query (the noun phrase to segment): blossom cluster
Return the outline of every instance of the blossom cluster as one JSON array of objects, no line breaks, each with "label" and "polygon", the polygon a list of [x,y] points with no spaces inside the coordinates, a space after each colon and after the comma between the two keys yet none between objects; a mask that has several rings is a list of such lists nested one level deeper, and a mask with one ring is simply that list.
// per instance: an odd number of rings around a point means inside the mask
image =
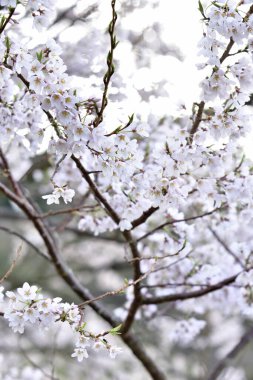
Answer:
[{"label": "blossom cluster", "polygon": [[[74,351],[71,357],[76,357],[79,362],[89,357],[87,349],[88,347],[95,351],[107,350],[111,358],[115,358],[122,350],[121,348],[110,344],[104,337],[109,334],[115,334],[118,330],[115,328],[107,332],[96,335],[90,332],[86,328],[86,324],[83,320],[83,313],[79,307],[75,304],[63,303],[61,298],[57,297],[52,299],[44,296],[38,287],[34,285],[30,286],[28,283],[24,283],[22,288],[18,288],[16,292],[6,290],[5,295],[8,301],[4,314],[4,318],[8,321],[10,326],[14,332],[24,333],[25,328],[29,326],[38,327],[43,329],[47,329],[56,323],[64,323],[70,326],[76,338],[76,342]],[[3,293],[3,286],[0,290],[1,298],[1,302],[4,302]]]},{"label": "blossom cluster", "polygon": [[48,195],[44,195],[42,198],[47,200],[47,204],[49,205],[53,203],[58,204],[59,204],[59,199],[62,197],[65,203],[71,202],[74,195],[75,195],[75,191],[73,189],[69,189],[65,188],[56,187],[53,192],[53,193]]},{"label": "blossom cluster", "polygon": [[170,339],[174,342],[180,343],[180,344],[187,347],[204,328],[206,326],[206,322],[202,320],[198,320],[194,318],[191,318],[187,320],[182,320],[176,323],[176,325],[174,329],[171,333],[170,335]]},{"label": "blossom cluster", "polygon": [[[100,102],[88,96],[85,100],[73,86],[61,55],[61,47],[52,39],[42,46],[30,49],[7,30],[0,37],[0,119],[1,147],[5,148],[12,144],[26,150],[28,156],[37,155],[42,146],[46,149],[56,167],[53,193],[43,196],[48,205],[60,203],[60,197],[66,204],[86,193],[88,202],[97,198],[84,181],[71,159],[74,155],[84,167],[97,190],[121,220],[117,224],[102,204],[98,210],[81,212],[78,228],[83,231],[90,230],[96,235],[115,230],[126,231],[133,230],[132,235],[141,254],[140,263],[141,272],[147,275],[140,295],[145,298],[175,295],[192,290],[200,291],[221,282],[233,273],[236,284],[229,285],[197,303],[191,300],[176,303],[175,308],[182,312],[203,314],[215,307],[223,312],[241,313],[252,319],[252,262],[253,181],[252,164],[244,158],[238,141],[251,130],[251,120],[246,106],[253,88],[253,10],[247,5],[253,2],[219,1],[202,10],[204,33],[199,45],[199,53],[205,59],[198,66],[202,71],[201,93],[197,103],[176,118],[161,118],[150,113],[146,124],[141,121],[142,115],[136,115],[115,126],[106,112],[102,121],[97,124]],[[46,327],[55,322],[67,322],[78,336],[73,356],[80,361],[88,356],[87,348],[108,350],[112,358],[121,350],[111,345],[103,338],[103,334],[95,335],[87,331],[80,308],[75,304],[62,303],[60,299],[43,298],[37,287],[26,284],[16,292],[5,292],[9,300],[9,310],[4,313],[13,331],[22,333],[27,325]],[[172,342],[187,345],[205,328],[205,321],[192,318],[178,323],[171,335]],[[53,1],[28,1],[37,28],[47,26],[51,19]],[[115,313],[124,321],[135,297],[132,285],[127,290],[125,305]],[[135,315],[136,319],[153,317],[158,309],[156,305],[143,305]],[[155,210],[148,221],[134,228],[134,222],[151,210]],[[17,1],[0,0],[1,6],[14,7]],[[51,137],[47,143],[46,134]]]},{"label": "blossom cluster", "polygon": [[14,8],[14,10],[17,6],[19,2],[20,3],[30,8],[32,12],[33,20],[34,20],[33,24],[35,28],[41,31],[43,28],[48,27],[51,23],[54,17],[55,13],[55,9],[54,0],[19,0],[21,1],[15,0],[0,0],[0,5],[3,7],[10,8]]}]

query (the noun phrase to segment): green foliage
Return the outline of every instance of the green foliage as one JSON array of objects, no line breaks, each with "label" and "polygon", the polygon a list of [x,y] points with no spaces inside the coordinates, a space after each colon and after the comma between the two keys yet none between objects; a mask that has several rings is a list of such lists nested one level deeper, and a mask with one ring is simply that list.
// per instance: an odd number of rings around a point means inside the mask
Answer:
[{"label": "green foliage", "polygon": [[120,332],[122,325],[122,324],[119,325],[113,328],[109,331],[110,334],[114,336],[122,334]]}]

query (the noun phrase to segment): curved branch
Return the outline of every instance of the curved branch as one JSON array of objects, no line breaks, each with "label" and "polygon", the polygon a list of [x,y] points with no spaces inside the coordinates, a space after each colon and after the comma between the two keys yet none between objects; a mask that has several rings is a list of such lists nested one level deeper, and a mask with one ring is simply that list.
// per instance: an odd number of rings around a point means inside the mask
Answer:
[{"label": "curved branch", "polygon": [[[57,272],[62,279],[66,282],[76,295],[77,295],[84,301],[92,300],[94,298],[90,291],[81,284],[68,266],[62,259],[59,252],[59,249],[54,238],[48,228],[43,219],[39,218],[37,212],[24,196],[21,198],[10,191],[7,187],[0,183],[0,190],[24,212],[33,224],[43,239],[48,251],[48,253]],[[166,380],[165,376],[150,356],[148,356],[144,349],[132,334],[128,333],[121,335],[122,340],[126,343],[148,372],[153,380]],[[119,321],[109,312],[102,306],[96,302],[92,301],[90,305],[94,311],[113,327],[119,326]]]},{"label": "curved branch", "polygon": [[144,304],[159,304],[167,302],[172,302],[185,300],[193,298],[197,298],[201,297],[205,295],[221,289],[228,285],[232,284],[234,282],[241,272],[238,273],[219,282],[215,284],[209,286],[204,289],[201,289],[189,292],[179,293],[162,296],[153,297],[149,297],[142,300],[143,305]]}]

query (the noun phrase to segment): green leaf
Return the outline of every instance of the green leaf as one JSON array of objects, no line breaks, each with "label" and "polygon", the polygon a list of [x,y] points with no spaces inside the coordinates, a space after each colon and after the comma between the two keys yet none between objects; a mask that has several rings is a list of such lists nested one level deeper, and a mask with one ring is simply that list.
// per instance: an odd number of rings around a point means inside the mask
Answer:
[{"label": "green leaf", "polygon": [[134,113],[130,116],[128,116],[129,120],[129,124],[131,124],[133,122],[134,118]]},{"label": "green leaf", "polygon": [[39,51],[41,52],[37,52],[36,55],[39,62],[42,62],[43,56],[43,51]]},{"label": "green leaf", "polygon": [[82,325],[78,327],[77,331],[81,332],[85,332],[83,331],[85,330],[87,323],[85,322],[81,324]]},{"label": "green leaf", "polygon": [[1,17],[0,23],[0,27],[2,27],[3,26],[6,19],[4,15]]},{"label": "green leaf", "polygon": [[224,7],[220,5],[219,5],[217,1],[213,1],[212,4],[213,5],[218,8],[220,9]]},{"label": "green leaf", "polygon": [[121,334],[119,331],[121,330],[122,324],[119,325],[113,328],[109,331],[110,334],[114,336],[117,335]]},{"label": "green leaf", "polygon": [[204,18],[206,18],[204,13],[204,9],[202,4],[200,0],[198,2],[198,9]]},{"label": "green leaf", "polygon": [[5,40],[5,44],[8,52],[9,52],[11,45],[11,43],[9,37],[6,36]]}]

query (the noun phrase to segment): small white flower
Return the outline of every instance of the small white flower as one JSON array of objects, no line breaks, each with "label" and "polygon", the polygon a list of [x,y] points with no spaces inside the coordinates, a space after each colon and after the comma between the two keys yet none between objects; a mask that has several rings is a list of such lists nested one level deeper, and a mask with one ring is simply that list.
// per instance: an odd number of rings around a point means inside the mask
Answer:
[{"label": "small white flower", "polygon": [[38,310],[37,310],[32,307],[30,307],[25,310],[23,318],[24,318],[24,321],[28,321],[33,324],[36,322],[39,317],[39,313]]},{"label": "small white flower", "polygon": [[52,107],[51,101],[49,97],[45,97],[43,100],[42,104],[41,105],[43,109],[47,111],[51,109]]},{"label": "small white flower", "polygon": [[139,135],[143,137],[147,137],[149,136],[148,127],[148,126],[144,124],[141,124],[137,126],[136,129],[136,133]]},{"label": "small white flower", "polygon": [[51,194],[50,194],[42,196],[42,198],[47,200],[47,204],[50,205],[54,203],[57,204],[59,204],[59,201],[60,195],[53,193]]},{"label": "small white flower", "polygon": [[31,286],[26,282],[25,281],[22,288],[18,288],[17,291],[21,297],[25,300],[35,300],[37,297],[37,290],[38,290],[37,286]]},{"label": "small white flower", "polygon": [[45,28],[48,26],[48,22],[47,18],[43,15],[36,15],[33,20],[33,26],[40,32]]},{"label": "small white flower", "polygon": [[37,306],[38,310],[44,313],[47,313],[51,311],[52,305],[52,300],[50,299],[45,299],[41,300],[41,301],[37,303]]},{"label": "small white flower", "polygon": [[63,111],[59,112],[58,116],[58,120],[65,126],[70,124],[70,123],[73,119],[73,114],[67,110],[61,110]]},{"label": "small white flower", "polygon": [[42,196],[42,198],[47,200],[47,204],[49,205],[55,203],[55,204],[59,204],[59,200],[61,196],[62,197],[65,203],[72,202],[72,200],[75,194],[75,192],[73,189],[69,189],[58,187],[56,188],[55,188],[52,194],[50,194]]},{"label": "small white flower", "polygon": [[64,108],[63,104],[64,100],[63,96],[59,93],[54,93],[51,97],[51,102],[54,107],[58,110],[60,111]]},{"label": "small white flower", "polygon": [[123,349],[122,351],[122,348],[115,346],[111,346],[109,350],[110,357],[113,359],[115,359],[118,354],[122,353]]},{"label": "small white flower", "polygon": [[73,357],[77,357],[78,362],[82,362],[83,358],[88,358],[89,355],[88,354],[87,350],[84,348],[77,348],[73,351],[75,352],[70,356]]},{"label": "small white flower", "polygon": [[88,346],[90,346],[90,338],[83,335],[79,335],[78,338],[77,342],[76,343],[76,347],[79,348],[84,348]]},{"label": "small white flower", "polygon": [[17,297],[15,293],[11,291],[8,291],[5,293],[8,298],[9,298],[12,303],[13,301],[13,303],[17,301]]},{"label": "small white flower", "polygon": [[67,189],[63,191],[62,197],[63,199],[66,204],[69,202],[72,202],[72,198],[74,197],[75,193],[76,192],[72,189]]},{"label": "small white flower", "polygon": [[98,351],[104,348],[105,348],[105,346],[101,340],[96,340],[93,345],[92,348],[94,351]]},{"label": "small white flower", "polygon": [[37,75],[35,75],[31,77],[30,82],[30,89],[35,91],[37,93],[41,93],[43,88],[45,85],[44,79],[43,78],[41,74]]}]

